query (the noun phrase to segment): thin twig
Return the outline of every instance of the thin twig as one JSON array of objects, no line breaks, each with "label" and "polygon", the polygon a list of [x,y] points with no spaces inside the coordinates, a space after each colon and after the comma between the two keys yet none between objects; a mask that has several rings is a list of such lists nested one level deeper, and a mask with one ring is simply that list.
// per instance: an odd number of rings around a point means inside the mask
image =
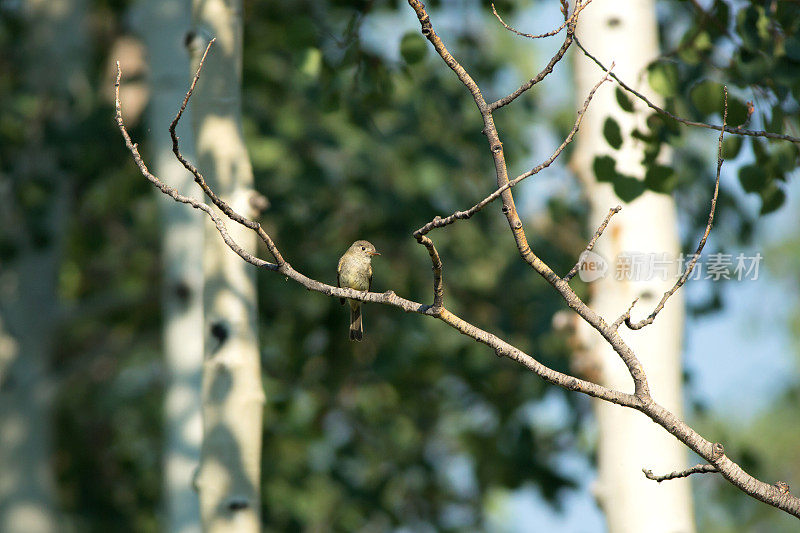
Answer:
[{"label": "thin twig", "polygon": [[537,39],[544,38],[556,35],[563,29],[576,21],[577,17],[582,10],[591,3],[592,0],[589,0],[584,3],[577,3],[572,15],[568,16],[562,24],[558,28],[542,34],[537,35],[520,32],[506,23],[497,12],[494,3],[491,4],[492,11],[494,15],[503,26],[507,30],[512,32],[519,36],[532,39]]},{"label": "thin twig", "polygon": [[643,473],[648,479],[660,482],[668,480],[684,478],[688,477],[693,474],[706,473],[718,473],[719,469],[715,466],[710,464],[699,464],[682,471],[676,471],[663,475],[657,475],[653,474],[652,470],[642,468]]},{"label": "thin twig", "polygon": [[[778,488],[754,478],[720,451],[723,447],[704,438],[673,413],[656,403],[651,397],[644,370],[635,354],[618,333],[578,297],[565,281],[558,276],[534,253],[529,244],[516,208],[511,190],[506,189],[502,194],[503,212],[507,219],[521,257],[559,292],[570,307],[584,320],[598,331],[625,363],[634,381],[635,408],[646,415],[702,457],[716,466],[727,480],[747,494],[800,518],[800,498],[781,492]],[[433,30],[430,18],[420,0],[408,0],[420,21],[422,33],[431,43],[445,62],[456,74],[472,95],[484,121],[484,130],[496,169],[498,188],[508,183],[508,175],[502,145],[490,110],[483,99],[480,89],[471,77],[452,56]],[[448,313],[445,309],[440,317],[447,322]]]},{"label": "thin twig", "polygon": [[[587,245],[585,249],[586,252],[591,251],[596,243],[607,227],[612,217],[622,209],[619,205],[610,209],[609,212],[602,223],[598,228],[590,241]],[[564,281],[570,281],[578,271],[581,265],[581,261],[580,259],[564,277],[563,276]]]},{"label": "thin twig", "polygon": [[133,143],[123,121],[119,94],[120,88],[121,70],[119,60],[117,66],[117,74],[115,84],[115,115],[118,126],[124,139],[125,143],[141,173],[152,183],[165,194],[178,202],[187,204],[208,214],[214,223],[218,231],[227,245],[244,260],[256,266],[270,270],[279,270],[279,265],[268,262],[254,256],[239,246],[231,237],[223,221],[214,211],[212,207],[194,198],[182,195],[174,188],[167,185],[149,171],[138,150],[138,145]]},{"label": "thin twig", "polygon": [[650,324],[652,324],[657,315],[664,307],[667,301],[688,279],[704,247],[713,225],[714,218],[720,183],[720,175],[723,162],[722,155],[722,145],[726,122],[728,109],[727,98],[727,87],[723,87],[724,98],[723,121],[723,129],[721,129],[718,139],[718,153],[716,173],[714,193],[711,201],[711,205],[707,224],[704,233],[692,258],[685,271],[675,284],[669,291],[665,292],[657,306],[648,317],[634,324],[631,322],[629,309],[628,315],[624,320],[627,327],[633,330],[638,330]]},{"label": "thin twig", "polygon": [[444,291],[443,288],[443,265],[440,257],[436,249],[432,240],[428,237],[424,235],[415,235],[414,235],[419,243],[426,247],[429,253],[432,262],[433,280],[433,287],[434,297],[433,308],[439,310],[444,307],[443,300]]},{"label": "thin twig", "polygon": [[[424,4],[418,0],[408,0],[409,5],[415,12],[420,22],[421,32],[429,41],[448,67],[454,71],[459,79],[470,92],[481,114],[484,124],[483,132],[486,137],[495,168],[498,189],[504,189],[500,194],[502,201],[502,211],[507,220],[522,259],[558,291],[570,307],[574,309],[584,320],[599,332],[618,354],[628,369],[634,383],[635,396],[642,404],[652,401],[649,396],[649,388],[645,371],[634,352],[616,332],[572,290],[568,283],[562,280],[532,249],[526,235],[522,221],[516,208],[514,198],[511,190],[502,142],[495,124],[490,106],[486,104],[479,86],[469,74],[452,55],[434,30],[429,16],[425,9]],[[524,179],[525,175],[521,175],[518,180]]]},{"label": "thin twig", "polygon": [[[222,221],[208,204],[183,196],[150,173],[139,154],[137,145],[132,142],[123,123],[119,98],[119,86],[121,75],[118,64],[115,105],[117,122],[126,144],[142,174],[165,194],[180,202],[186,203],[205,212],[212,219],[226,244],[245,260],[257,266],[278,272],[310,290],[332,297],[391,305],[407,311],[436,317],[463,334],[490,347],[498,354],[519,362],[550,383],[620,405],[639,410],[667,430],[691,449],[717,467],[722,475],[745,493],[800,518],[800,499],[775,486],[766,484],[752,477],[726,456],[721,445],[705,439],[674,414],[655,402],[650,395],[644,371],[634,353],[621,337],[578,297],[565,281],[556,275],[530,248],[509,189],[502,193],[504,213],[508,220],[520,253],[524,260],[559,291],[571,308],[600,333],[619,355],[628,368],[634,381],[635,394],[618,391],[553,370],[500,338],[473,325],[456,316],[443,307],[439,309],[399,297],[392,290],[382,293],[364,292],[353,289],[336,287],[312,279],[296,271],[285,261],[275,264],[254,257],[240,248],[229,236]],[[422,3],[417,0],[407,0],[420,20],[422,31],[448,66],[452,69],[472,94],[484,121],[485,131],[497,172],[498,188],[509,183],[502,146],[489,109],[477,85],[463,67],[455,60],[435,33]],[[263,229],[243,224],[257,232]],[[230,217],[236,213],[225,212]]]},{"label": "thin twig", "polygon": [[562,58],[574,40],[574,36],[575,22],[572,22],[567,25],[567,33],[564,41],[559,49],[550,60],[543,70],[522,85],[512,93],[492,103],[488,106],[490,113],[499,108],[509,104],[522,94],[541,81],[552,72],[555,66]]},{"label": "thin twig", "polygon": [[211,38],[200,60],[191,84],[176,115],[170,124],[169,130],[172,141],[172,149],[175,156],[182,165],[194,175],[194,180],[201,188],[211,201],[230,219],[254,231],[264,243],[278,265],[283,264],[284,260],[273,241],[257,221],[252,220],[238,213],[226,202],[217,196],[207,183],[201,172],[181,154],[179,146],[179,138],[176,133],[176,128],[186,108],[198,81],[207,56],[216,38]]},{"label": "thin twig", "polygon": [[625,321],[629,319],[633,308],[638,301],[639,297],[635,298],[626,311],[626,312],[616,319],[612,325],[613,330],[618,330],[621,324]]},{"label": "thin twig", "polygon": [[[685,125],[727,132],[733,134],[746,136],[761,137],[780,140],[784,140],[800,144],[800,138],[784,134],[773,133],[760,130],[749,130],[737,127],[731,127],[724,124],[722,126],[693,121],[680,117],[662,108],[655,104],[642,94],[625,83],[615,74],[611,73],[610,76],[625,90],[634,95],[645,103],[649,107],[659,113]],[[575,43],[586,56],[604,70],[606,70],[602,62],[586,50],[576,36],[574,39]]]},{"label": "thin twig", "polygon": [[604,82],[609,81],[608,72],[604,77],[591,89],[582,106],[578,111],[574,125],[565,139],[549,158],[529,171],[524,173],[509,181],[466,211],[457,211],[444,218],[438,216],[428,223],[414,232],[414,236],[425,235],[435,228],[441,228],[453,223],[457,220],[468,219],[498,198],[507,190],[513,187],[525,179],[540,172],[551,165],[566,147],[570,144],[577,133],[590,103],[597,90]]},{"label": "thin twig", "polygon": [[[123,122],[119,93],[121,70],[118,62],[115,89],[116,120],[126,145],[141,173],[162,192],[176,201],[187,204],[206,213],[212,220],[227,246],[247,262],[257,267],[278,272],[309,290],[335,298],[347,298],[359,301],[389,305],[403,310],[437,318],[463,334],[490,347],[495,353],[518,362],[547,381],[558,386],[627,407],[639,407],[641,402],[634,395],[618,391],[551,369],[528,354],[509,344],[498,337],[467,322],[441,306],[441,299],[435,296],[434,301],[439,302],[440,306],[427,305],[400,297],[390,290],[382,293],[368,292],[334,286],[312,279],[297,271],[286,260],[279,265],[265,261],[245,251],[231,238],[223,221],[210,205],[182,195],[175,189],[165,184],[149,171],[140,154],[137,145],[133,143]],[[432,246],[433,255],[439,257]]]}]

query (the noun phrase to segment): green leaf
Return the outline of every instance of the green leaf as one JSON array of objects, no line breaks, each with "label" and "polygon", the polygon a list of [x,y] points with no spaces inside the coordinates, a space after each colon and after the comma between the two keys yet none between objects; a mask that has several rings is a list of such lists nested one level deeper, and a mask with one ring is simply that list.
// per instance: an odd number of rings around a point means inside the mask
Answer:
[{"label": "green leaf", "polygon": [[611,147],[617,150],[622,146],[623,141],[620,126],[613,118],[607,117],[604,123],[603,130],[604,137]]},{"label": "green leaf", "polygon": [[703,114],[722,113],[724,105],[723,85],[709,80],[705,80],[695,85],[690,91],[689,95],[692,102],[697,109]]},{"label": "green leaf", "polygon": [[653,90],[666,97],[671,97],[677,95],[679,91],[680,83],[678,67],[674,62],[668,61],[658,61],[650,64],[648,68],[648,80],[649,84]]},{"label": "green leaf", "polygon": [[305,56],[299,70],[311,78],[318,78],[321,69],[322,61],[322,52],[317,48],[308,48],[305,53]]},{"label": "green leaf", "polygon": [[784,191],[772,182],[769,186],[764,189],[761,193],[762,204],[760,214],[767,214],[776,210],[782,206],[786,199],[786,195]]},{"label": "green leaf", "polygon": [[697,34],[694,30],[690,30],[684,36],[679,46],[678,56],[685,62],[691,65],[696,65],[710,52],[713,47],[713,43],[711,37],[707,31],[701,31]]},{"label": "green leaf", "polygon": [[597,179],[600,182],[610,182],[614,189],[615,194],[623,201],[630,202],[642,194],[646,188],[644,182],[638,179],[620,174],[615,170],[615,160],[610,156],[596,156],[593,163],[593,169]]},{"label": "green leaf", "polygon": [[740,168],[739,173],[739,179],[743,189],[747,192],[758,192],[763,189],[767,182],[767,177],[760,167],[755,165],[747,165]]},{"label": "green leaf", "polygon": [[784,29],[790,28],[800,20],[800,5],[792,2],[787,2],[777,2],[775,14],[777,20],[780,25],[784,27]]},{"label": "green leaf", "polygon": [[744,123],[749,118],[749,114],[747,105],[737,98],[732,98],[729,94],[728,103],[728,107],[727,124],[736,126]]},{"label": "green leaf", "polygon": [[605,182],[609,182],[618,176],[615,167],[615,160],[610,156],[607,155],[595,157],[593,164],[593,170],[598,181]]},{"label": "green leaf", "polygon": [[762,6],[751,5],[737,13],[737,19],[736,30],[742,39],[743,45],[755,51],[760,50],[769,38],[769,20]]},{"label": "green leaf", "polygon": [[619,175],[613,182],[615,194],[622,200],[628,203],[632,201],[642,194],[646,189],[644,182],[632,177]]},{"label": "green leaf", "polygon": [[623,111],[630,112],[634,112],[634,107],[632,99],[626,94],[624,90],[619,87],[617,87],[615,91],[616,99],[619,106]]},{"label": "green leaf", "polygon": [[[711,12],[719,23],[722,28],[727,28],[730,23],[730,6],[723,0],[715,0],[711,10]],[[715,31],[717,30],[716,25],[712,24],[709,28]]]},{"label": "green leaf", "polygon": [[770,154],[774,160],[776,165],[780,172],[789,172],[793,170],[797,167],[798,154],[798,150],[795,144],[786,142],[775,145]]},{"label": "green leaf", "polygon": [[795,35],[790,37],[784,42],[784,46],[787,57],[795,61],[800,62],[800,37]]},{"label": "green leaf", "polygon": [[666,193],[671,192],[675,185],[675,180],[671,179],[674,175],[674,170],[670,167],[656,164],[647,169],[645,176],[644,182],[647,188],[657,192]]},{"label": "green leaf", "polygon": [[400,45],[400,53],[404,61],[408,64],[414,64],[419,62],[424,59],[427,53],[427,44],[424,38],[416,31],[410,31],[403,36]]},{"label": "green leaf", "polygon": [[728,160],[736,158],[742,146],[743,142],[742,136],[738,135],[732,135],[724,138],[722,146],[722,159]]},{"label": "green leaf", "polygon": [[[711,80],[705,80],[693,86],[690,92],[690,98],[695,107],[702,113],[706,115],[716,113],[722,116],[724,109],[724,86]],[[747,106],[738,99],[728,94],[728,108],[727,123],[730,125],[739,125],[745,122],[748,116],[748,111]]]},{"label": "green leaf", "polygon": [[654,141],[655,137],[652,135],[644,132],[638,129],[636,129],[631,132],[631,137],[644,142],[648,143]]}]

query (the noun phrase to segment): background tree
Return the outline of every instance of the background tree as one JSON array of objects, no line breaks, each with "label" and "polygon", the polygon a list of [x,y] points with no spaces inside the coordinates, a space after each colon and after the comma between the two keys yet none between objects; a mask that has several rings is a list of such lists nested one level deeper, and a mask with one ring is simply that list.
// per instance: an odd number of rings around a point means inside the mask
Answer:
[{"label": "background tree", "polygon": [[[85,86],[85,39],[83,31],[87,4],[80,0],[67,0],[58,3],[30,0],[22,3],[18,19],[7,25],[0,37],[5,49],[20,37],[19,26],[27,30],[25,44],[2,61],[13,75],[4,80],[3,89],[14,96],[4,99],[0,110],[4,117],[0,145],[3,175],[13,175],[13,180],[4,179],[0,199],[4,207],[0,213],[2,258],[0,280],[4,295],[0,305],[0,336],[3,346],[0,362],[0,424],[4,429],[0,436],[0,529],[10,532],[45,533],[58,530],[59,514],[54,484],[52,415],[53,403],[53,379],[51,375],[57,330],[63,311],[57,292],[58,273],[70,218],[70,198],[75,169],[60,145],[67,142],[73,128],[79,127],[86,109],[80,93]],[[63,81],[58,84],[49,83],[52,75]]]},{"label": "background tree", "polygon": [[[646,153],[647,144],[631,135],[633,131],[646,128],[647,106],[638,102],[635,106],[620,88],[607,85],[599,89],[578,136],[574,162],[590,205],[590,224],[597,227],[615,205],[625,205],[594,249],[606,262],[606,275],[590,283],[592,306],[604,317],[614,317],[638,299],[632,315],[635,323],[649,312],[682,274],[678,259],[681,253],[675,204],[671,197],[645,188],[658,175],[671,172],[669,147]],[[664,472],[686,469],[687,453],[684,445],[640,414],[597,399],[594,404],[598,426],[598,479],[593,490],[604,513],[608,529],[612,533],[645,531],[694,532],[694,521],[689,479],[656,484],[641,474],[642,467]],[[646,68],[659,54],[655,1],[630,2],[623,10],[615,1],[595,0],[581,14],[577,35],[583,45],[606,64],[616,63],[615,74],[649,96],[658,98],[647,84]],[[620,332],[635,349],[648,372],[650,385],[661,403],[676,413],[683,413],[682,362],[684,311],[683,294],[675,294],[654,324],[641,331]],[[627,390],[630,379],[628,370],[610,346],[583,323],[578,331],[584,344],[582,357],[589,377],[614,389]],[[576,53],[574,67],[578,106],[596,81],[597,66],[585,55]],[[669,268],[665,273],[651,267],[638,254],[646,254]],[[600,167],[609,163],[619,175],[609,180]]]},{"label": "background tree", "polygon": [[[202,388],[203,406],[203,436],[199,469],[196,479],[204,531],[260,531],[260,481],[262,410],[264,401],[257,327],[255,273],[218,239],[207,237],[204,252],[205,287],[203,293],[206,322],[205,332],[206,338]],[[243,25],[243,2],[196,0],[192,4],[193,32],[191,36],[195,66],[199,64],[206,42],[213,37],[219,44],[208,60],[208,82],[197,89],[198,103],[192,116],[199,170],[209,175],[209,184],[230,200],[232,208],[249,216],[255,215],[252,169],[244,142],[241,120],[241,88]],[[248,251],[256,251],[256,236],[244,228],[233,228],[233,237]]]},{"label": "background tree", "polygon": [[[481,528],[501,498],[527,486],[558,506],[583,475],[564,470],[563,450],[592,451],[588,403],[540,382],[438,324],[369,305],[368,342],[356,353],[346,341],[346,314],[339,305],[266,275],[257,279],[262,299],[282,302],[261,310],[262,356],[269,395],[265,418],[264,519],[276,531],[324,524],[347,529],[367,524],[438,528]],[[332,282],[336,261],[348,243],[367,235],[390,255],[376,271],[375,288],[426,298],[430,285],[427,256],[408,236],[410,218],[422,225],[431,215],[465,207],[488,191],[490,167],[481,149],[481,125],[462,87],[429,51],[406,5],[307,2],[247,4],[244,61],[244,128],[258,189],[273,202],[262,221],[296,267]],[[56,290],[73,313],[60,331],[55,355],[57,474],[60,503],[78,529],[157,530],[164,376],[160,350],[158,219],[151,189],[131,166],[109,119],[111,86],[102,83],[109,56],[128,65],[132,59],[112,46],[126,36],[126,2],[95,2],[89,13],[88,83],[81,92],[87,116],[57,148],[75,172],[77,188]],[[449,304],[558,369],[569,369],[567,340],[551,329],[551,317],[563,305],[520,264],[506,238],[487,251],[480,243],[506,230],[501,218],[489,209],[435,237],[445,263]],[[544,63],[525,41],[512,47],[513,37],[495,23],[488,6],[448,5],[433,13],[443,37],[471,72],[494,88],[506,87],[510,67],[528,75]],[[539,184],[523,182],[517,193],[525,224],[550,219],[530,239],[558,272],[567,271],[585,242],[567,237],[584,226],[585,205],[560,189],[545,202]],[[650,121],[654,140],[666,135],[677,150],[673,187],[687,228],[705,225],[714,147],[698,143],[694,134]],[[524,169],[531,160],[531,124],[548,116],[562,138],[570,130],[574,109],[559,113],[540,92],[515,102],[514,112],[497,115],[511,163]],[[660,4],[663,48],[669,51],[682,36],[681,22],[688,32],[699,20],[690,3]],[[723,189],[715,237],[732,237],[756,218]],[[403,56],[392,55],[393,32],[384,33],[389,53],[367,41],[379,15],[386,14],[415,31],[402,41]],[[0,23],[9,54],[0,59],[18,71],[23,29],[7,2]],[[1,105],[29,103],[11,75],[3,78]],[[26,124],[0,132],[6,150],[13,151]],[[8,171],[9,152],[0,152],[4,180],[18,176]],[[557,162],[549,169],[569,182],[569,172]],[[558,7],[547,1],[528,8],[556,12]],[[747,138],[740,153],[741,162],[751,161]],[[548,137],[543,128],[535,133],[537,148]],[[687,229],[684,251],[697,245]],[[664,105],[688,101],[683,91]],[[718,296],[710,298],[705,310],[722,305]],[[132,136],[145,139],[145,128],[133,127]],[[513,19],[511,5],[496,8]],[[780,145],[762,141],[770,154]],[[132,111],[132,97],[124,96],[127,110]],[[2,123],[17,115],[3,112]]]},{"label": "background tree", "polygon": [[[200,387],[204,336],[197,333],[204,331],[203,308],[203,244],[204,222],[199,213],[184,210],[159,194],[159,214],[162,225],[161,233],[163,351],[165,380],[163,479],[164,530],[177,533],[200,532],[199,504],[193,480],[199,461],[202,432]],[[183,98],[190,69],[188,51],[185,44],[191,21],[191,3],[187,0],[146,0],[132,6],[132,22],[146,47],[150,95],[147,118],[149,139],[148,147],[153,155],[154,170],[173,186],[185,190],[191,187],[192,177],[174,157],[168,127],[175,110],[175,103]],[[185,150],[190,154],[193,144],[189,121],[185,121],[178,132]]]}]

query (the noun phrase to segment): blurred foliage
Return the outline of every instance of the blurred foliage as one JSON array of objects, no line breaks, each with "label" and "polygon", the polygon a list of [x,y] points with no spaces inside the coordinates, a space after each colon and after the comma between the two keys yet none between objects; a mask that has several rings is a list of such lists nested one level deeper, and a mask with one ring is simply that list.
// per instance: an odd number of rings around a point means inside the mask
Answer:
[{"label": "blurred foliage", "polygon": [[[700,413],[698,430],[715,435],[715,439],[725,443],[727,454],[743,461],[742,466],[759,479],[773,483],[780,480],[788,483],[793,494],[797,494],[797,485],[800,478],[800,422],[797,416],[797,406],[800,401],[800,381],[795,370],[800,369],[800,305],[790,297],[786,299],[789,306],[785,324],[778,324],[777,328],[785,328],[789,333],[790,349],[789,358],[793,356],[795,372],[787,373],[773,389],[771,403],[745,420],[738,419],[734,424],[707,411]],[[711,533],[732,533],[743,531],[762,533],[789,533],[797,530],[796,519],[750,499],[742,499],[740,492],[721,480],[704,479],[696,484],[696,493],[703,503],[698,506],[698,530]],[[782,286],[787,295],[800,293],[800,230],[795,226],[777,243],[768,247],[764,253],[767,270]],[[755,354],[759,359],[764,354]]]},{"label": "blurred foliage", "polygon": [[[558,471],[554,460],[560,452],[578,447],[588,403],[544,384],[536,376],[434,320],[375,305],[365,307],[365,343],[347,341],[347,311],[336,300],[309,293],[273,274],[258,277],[266,397],[263,466],[264,519],[270,530],[390,528],[401,523],[414,530],[480,529],[489,492],[534,483],[552,504],[575,482]],[[271,202],[261,221],[293,266],[309,276],[333,283],[337,258],[357,238],[368,238],[384,254],[375,261],[374,287],[424,302],[431,300],[430,258],[410,233],[434,217],[468,207],[493,190],[494,174],[478,114],[468,93],[414,31],[401,36],[398,59],[388,58],[365,44],[365,17],[392,15],[417,22],[404,1],[245,1],[244,102],[245,128],[258,188]],[[106,71],[113,42],[127,31],[123,18],[131,1],[105,0],[91,4],[89,82],[59,128],[44,126],[42,139],[69,172],[71,204],[67,243],[59,273],[59,296],[67,313],[53,362],[58,394],[56,465],[62,505],[79,531],[157,531],[163,378],[159,350],[159,293],[158,219],[151,186],[137,173],[113,125]],[[759,97],[748,126],[786,132],[793,126],[797,87],[780,69],[797,61],[797,18],[768,4],[719,26],[693,13],[689,1],[668,6],[686,32],[661,75],[669,110],[696,120],[711,120],[719,100],[713,91],[726,82],[734,95],[752,89]],[[444,262],[446,303],[453,312],[501,336],[558,370],[566,370],[568,347],[551,328],[552,314],[563,307],[551,289],[522,263],[497,204],[472,218],[432,234]],[[25,26],[15,12],[0,5],[0,175],[4,189],[28,216],[18,223],[32,228],[51,191],[17,172],[35,116],[42,116],[43,92],[23,84]],[[678,149],[672,169],[653,164],[662,143],[687,144],[685,129],[653,116],[640,136],[649,146],[650,171],[643,186],[675,195],[698,228],[706,224],[712,153]],[[727,153],[754,164],[741,181],[764,200],[765,211],[779,205],[783,182],[797,155],[791,144],[729,138]],[[448,46],[478,80],[494,80],[508,61],[521,55],[484,8],[477,31],[449,31]],[[510,159],[525,159],[526,129],[537,112],[537,97],[530,93],[496,118]],[[540,255],[559,272],[567,272],[579,250],[567,250],[557,234],[528,232]],[[547,389],[573,408],[557,425],[536,423],[531,408]],[[548,204],[552,226],[583,227],[584,207],[555,197]],[[753,225],[744,208],[722,190],[720,218],[746,236]],[[10,265],[18,247],[14,227],[0,230],[0,265]],[[619,143],[619,126],[607,125],[611,146]],[[133,126],[132,137],[145,142],[147,133]],[[496,5],[505,14],[519,7],[506,2]],[[569,130],[571,110],[556,127]],[[734,50],[726,62],[716,50]],[[617,95],[621,108],[630,106],[624,95]],[[713,18],[726,9],[716,1]]]},{"label": "blurred foliage", "polygon": [[[261,333],[266,394],[263,473],[264,519],[270,530],[387,528],[402,524],[416,529],[480,528],[488,492],[535,484],[550,503],[575,482],[557,470],[554,457],[575,444],[587,402],[557,391],[573,409],[558,424],[537,425],[530,408],[548,387],[531,373],[435,321],[376,305],[365,309],[366,342],[356,345],[347,340],[347,311],[335,300],[310,293],[271,274],[259,275]],[[401,39],[399,59],[389,59],[365,46],[362,35],[366,15],[396,13],[417,22],[405,4],[361,2],[246,2],[244,85],[245,130],[259,188],[272,204],[261,220],[295,269],[333,283],[337,259],[354,239],[369,238],[384,254],[375,263],[374,287],[426,302],[431,298],[430,262],[410,233],[435,216],[469,206],[493,190],[494,174],[479,116],[467,92],[413,31]],[[80,93],[81,105],[64,110],[61,129],[36,140],[57,154],[59,167],[68,170],[71,207],[59,280],[59,297],[67,314],[52,364],[57,390],[55,462],[62,506],[72,525],[79,531],[154,531],[158,529],[163,379],[159,350],[159,293],[158,219],[151,186],[136,172],[114,126],[106,79],[113,42],[128,31],[123,20],[130,2],[92,3],[87,82]],[[568,369],[566,341],[551,331],[551,316],[563,306],[548,287],[521,262],[502,216],[491,206],[472,220],[432,234],[444,261],[447,304],[454,312],[502,336],[557,370]],[[4,46],[0,87],[0,169],[32,226],[51,192],[26,181],[15,171],[30,123],[29,114],[45,101],[40,89],[22,85],[26,61],[18,46]],[[503,50],[485,44],[501,31],[488,24],[482,36],[464,31],[449,43],[481,79],[490,79],[503,64]],[[521,137],[534,109],[530,103],[499,120],[507,149],[522,158],[527,142]],[[554,239],[533,233],[539,252],[559,271],[567,271],[575,257]],[[25,26],[12,9],[0,21],[0,44],[24,40]],[[582,217],[582,206],[568,207],[554,198],[553,219],[573,224]],[[2,231],[3,264],[12,264],[14,231]],[[146,132],[132,124],[132,137],[146,142]]]},{"label": "blurred foliage", "polygon": [[[800,438],[800,426],[797,422],[797,403],[800,399],[800,383],[796,382],[774,400],[770,407],[749,420],[732,425],[726,420],[715,419],[710,415],[701,418],[695,426],[699,431],[715,435],[715,439],[725,443],[726,453],[737,461],[749,473],[759,479],[772,483],[780,480],[788,482],[794,494],[796,481],[800,478],[800,448],[796,445]],[[740,491],[715,475],[696,480],[695,486],[699,504],[697,508],[698,531],[712,533],[737,533],[743,531],[758,533],[789,533],[797,530],[796,518],[778,511],[751,498],[743,498]]]},{"label": "blurred foliage", "polygon": [[[721,123],[723,104],[723,84],[729,88],[727,125],[798,136],[797,112],[800,95],[800,4],[795,2],[753,1],[735,3],[728,0],[714,0],[709,4],[692,1],[682,1],[662,11],[661,23],[662,49],[668,51],[648,67],[648,80],[651,87],[665,99],[664,109],[689,120],[717,124]],[[738,176],[746,192],[760,195],[761,215],[779,208],[785,200],[784,186],[789,174],[797,165],[799,152],[796,144],[757,137],[746,137],[732,141],[738,148],[726,151],[727,160],[737,159],[742,144],[750,146]],[[680,147],[689,129],[668,118],[653,114],[647,121],[648,131],[633,131],[633,137],[647,144],[643,164],[650,169],[659,166],[655,158],[665,146]],[[618,194],[629,202],[647,189],[668,194],[681,185],[697,181],[697,168],[675,173],[662,170],[658,179],[645,179],[645,187],[633,188],[630,179],[602,163],[603,179],[613,183]],[[604,132],[611,148],[619,149],[618,130],[605,128]],[[630,96],[617,94],[620,107],[631,112]],[[715,163],[716,158],[708,156],[708,161]]]},{"label": "blurred foliage", "polygon": [[[553,467],[553,457],[572,441],[582,410],[575,410],[559,429],[537,427],[525,411],[546,387],[539,379],[437,322],[374,305],[365,308],[365,343],[356,345],[347,340],[347,311],[335,300],[314,295],[275,276],[260,276],[267,399],[264,444],[265,521],[273,531],[326,526],[339,530],[386,529],[399,524],[440,529],[481,527],[483,502],[489,490],[537,483],[548,500],[555,502],[560,490],[573,484]],[[253,2],[245,35],[245,113],[258,188],[268,196],[272,207],[262,218],[287,260],[305,274],[333,283],[337,258],[354,239],[369,238],[384,255],[374,261],[373,290],[389,290],[426,303],[432,298],[429,257],[409,234],[432,218],[469,206],[492,190],[494,172],[481,131],[482,122],[468,93],[416,32],[404,34],[398,60],[387,59],[362,44],[365,12],[336,4]],[[566,345],[551,332],[551,316],[561,305],[520,260],[503,218],[491,207],[469,221],[431,234],[443,258],[447,307],[504,338],[559,369],[567,369]],[[502,51],[484,45],[492,33],[462,34],[448,43],[478,79],[490,79],[502,63]],[[524,112],[503,120],[502,133],[511,154],[524,151],[520,134],[532,115]],[[541,254],[564,272],[572,259],[542,235],[532,235]],[[399,17],[415,18],[404,5]],[[370,14],[386,14],[377,3]],[[580,215],[575,208],[564,217]]]}]

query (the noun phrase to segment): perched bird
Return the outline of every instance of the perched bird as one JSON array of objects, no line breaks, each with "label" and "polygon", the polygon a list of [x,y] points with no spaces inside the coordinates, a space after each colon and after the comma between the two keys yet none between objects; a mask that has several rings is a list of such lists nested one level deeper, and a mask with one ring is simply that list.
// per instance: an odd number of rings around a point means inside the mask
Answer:
[{"label": "perched bird", "polygon": [[[369,241],[360,240],[353,243],[339,260],[337,271],[337,286],[355,289],[361,291],[369,291],[371,287],[372,273],[371,260],[373,256],[380,255]],[[361,341],[363,337],[363,327],[360,301],[350,300],[351,316],[349,335],[350,340]],[[341,303],[345,304],[345,299],[341,298]]]}]

